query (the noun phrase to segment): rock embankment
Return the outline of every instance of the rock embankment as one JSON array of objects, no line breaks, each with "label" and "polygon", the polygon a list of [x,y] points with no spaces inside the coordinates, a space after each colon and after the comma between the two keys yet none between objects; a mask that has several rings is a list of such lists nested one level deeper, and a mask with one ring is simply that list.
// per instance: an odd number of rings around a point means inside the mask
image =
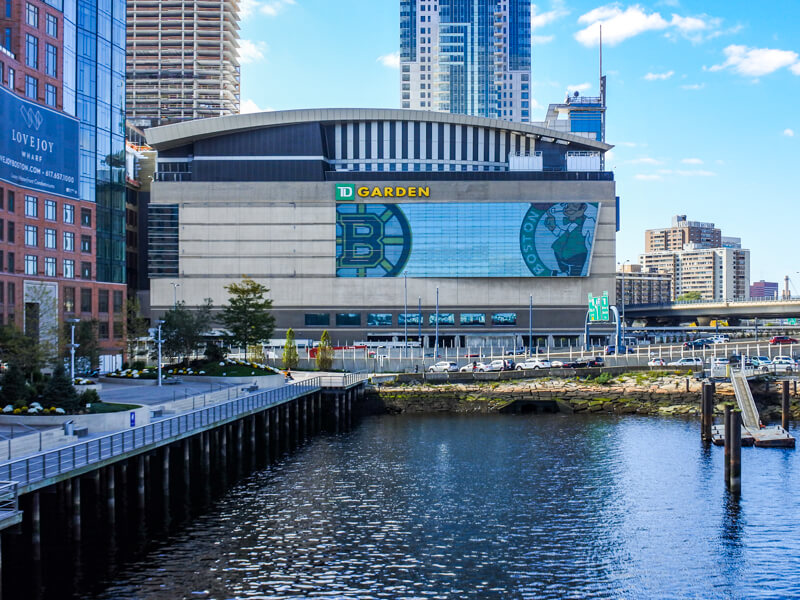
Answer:
[{"label": "rock embankment", "polygon": [[[562,411],[575,412],[658,415],[700,415],[701,382],[683,375],[653,372],[623,374],[609,380],[595,379],[539,379],[489,383],[453,384],[386,384],[378,386],[372,392],[374,399],[388,412],[428,413],[432,412],[477,413],[501,412],[520,404],[558,405]],[[779,398],[762,394],[756,384],[754,391],[763,416],[767,418],[780,418],[780,409],[774,407]],[[722,411],[723,403],[736,400],[730,383],[716,383],[717,410]],[[800,406],[796,397],[792,401],[792,414],[795,419],[800,418]]]}]

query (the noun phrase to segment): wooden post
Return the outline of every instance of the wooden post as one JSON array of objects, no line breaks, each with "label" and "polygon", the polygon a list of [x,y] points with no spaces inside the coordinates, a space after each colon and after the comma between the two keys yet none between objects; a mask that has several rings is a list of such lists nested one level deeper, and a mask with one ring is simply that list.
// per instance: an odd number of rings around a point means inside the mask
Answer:
[{"label": "wooden post", "polygon": [[163,512],[164,528],[169,530],[170,520],[170,445],[163,446],[162,455],[162,477],[163,499]]},{"label": "wooden post", "polygon": [[685,380],[685,391],[688,393],[690,389],[690,379],[688,376]]},{"label": "wooden post", "polygon": [[31,540],[32,542],[32,559],[37,562],[41,560],[41,521],[40,498],[40,493],[37,491],[32,494],[31,512],[32,534]]},{"label": "wooden post", "polygon": [[271,441],[270,437],[271,419],[271,411],[267,409],[264,413],[264,436],[265,464],[270,465],[271,451],[270,445]]},{"label": "wooden post", "polygon": [[742,427],[741,412],[738,410],[732,411],[731,424],[731,447],[730,458],[731,462],[730,469],[730,489],[731,493],[737,494],[741,493],[741,431]]},{"label": "wooden post", "polygon": [[732,436],[731,432],[732,414],[732,408],[730,404],[725,404],[724,421],[724,475],[726,486],[729,486],[730,480],[731,448],[731,440]]},{"label": "wooden post", "polygon": [[782,394],[782,426],[784,430],[788,431],[789,427],[789,421],[790,413],[789,415],[790,405],[789,380],[783,381]]},{"label": "wooden post", "polygon": [[115,468],[113,464],[106,469],[107,495],[107,501],[108,523],[110,530],[113,531],[115,527],[116,519],[116,497],[115,474]]},{"label": "wooden post", "polygon": [[183,479],[184,497],[188,508],[189,503],[189,499],[191,496],[191,483],[190,479],[191,473],[191,440],[187,438],[183,440]]},{"label": "wooden post", "polygon": [[80,477],[77,477],[72,480],[70,480],[72,496],[72,517],[73,537],[77,544],[81,539],[81,500]]},{"label": "wooden post", "polygon": [[250,435],[249,446],[249,466],[251,471],[255,470],[256,466],[256,453],[257,455],[256,446],[256,415],[251,415],[249,418],[249,431]]},{"label": "wooden post", "polygon": [[337,435],[340,431],[340,397],[337,392],[335,399],[334,418],[335,428],[334,430]]},{"label": "wooden post", "polygon": [[290,422],[291,416],[289,402],[284,404],[285,409],[284,420],[284,451],[288,453],[291,451],[291,437]]},{"label": "wooden post", "polygon": [[709,414],[709,410],[711,403],[709,400],[711,389],[709,385],[703,384],[701,391],[701,440],[706,443],[711,442],[711,420]]},{"label": "wooden post", "polygon": [[302,442],[302,437],[300,427],[299,415],[300,409],[300,400],[296,398],[293,402],[294,414],[295,445],[295,447],[299,446]]},{"label": "wooden post", "polygon": [[146,518],[146,477],[145,460],[146,458],[143,454],[138,457],[137,471],[138,469],[137,478],[138,510],[139,523],[144,523]]}]

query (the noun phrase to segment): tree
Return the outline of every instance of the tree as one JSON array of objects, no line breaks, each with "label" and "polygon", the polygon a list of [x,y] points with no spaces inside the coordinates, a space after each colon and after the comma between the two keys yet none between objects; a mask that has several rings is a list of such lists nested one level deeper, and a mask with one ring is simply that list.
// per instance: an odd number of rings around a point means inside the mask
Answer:
[{"label": "tree", "polygon": [[703,299],[701,292],[697,291],[690,291],[682,294],[676,298],[677,301],[682,302],[698,301]]},{"label": "tree", "polygon": [[132,360],[137,354],[138,340],[148,336],[148,320],[141,315],[141,307],[137,298],[128,298],[126,305],[126,309],[127,331],[126,340],[128,360]]},{"label": "tree", "polygon": [[223,307],[221,318],[226,328],[230,333],[228,337],[231,343],[245,347],[245,360],[247,360],[248,345],[269,340],[273,334],[275,320],[270,311],[272,307],[272,301],[264,296],[270,291],[266,287],[248,278],[244,278],[241,283],[232,283],[224,287],[230,296],[228,305]]},{"label": "tree", "polygon": [[316,362],[318,370],[323,371],[327,371],[331,370],[333,361],[333,350],[329,333],[326,329],[322,334],[319,346],[317,350]]},{"label": "tree", "polygon": [[[90,370],[98,366],[99,362],[98,320],[91,320],[83,320],[75,324],[75,342],[78,346],[75,352],[76,360],[85,364],[80,368],[76,367],[76,371],[83,370]],[[72,323],[64,323],[62,334],[63,357],[70,358],[71,329]]]},{"label": "tree", "polygon": [[162,351],[165,356],[183,360],[196,351],[203,341],[203,334],[207,332],[210,326],[211,318],[212,300],[207,298],[204,305],[195,310],[188,310],[183,301],[179,302],[169,311],[164,316],[164,322],[162,326],[162,336],[163,344]]},{"label": "tree", "polygon": [[35,340],[25,334],[14,325],[0,326],[0,361],[15,365],[22,371],[25,377],[31,376],[40,369],[46,363],[49,350]]},{"label": "tree", "polygon": [[78,409],[80,404],[78,395],[63,365],[58,362],[52,375],[45,386],[42,396],[42,405],[46,407],[54,406],[62,408],[68,412],[73,412]]},{"label": "tree", "polygon": [[10,404],[19,406],[24,402],[27,397],[27,387],[24,374],[16,363],[10,363],[3,375],[2,380],[2,390],[0,390],[0,396],[3,406]]},{"label": "tree", "polygon": [[296,368],[298,364],[299,360],[297,349],[295,342],[295,337],[293,329],[289,328],[286,335],[286,341],[283,354],[283,367],[287,369]]}]

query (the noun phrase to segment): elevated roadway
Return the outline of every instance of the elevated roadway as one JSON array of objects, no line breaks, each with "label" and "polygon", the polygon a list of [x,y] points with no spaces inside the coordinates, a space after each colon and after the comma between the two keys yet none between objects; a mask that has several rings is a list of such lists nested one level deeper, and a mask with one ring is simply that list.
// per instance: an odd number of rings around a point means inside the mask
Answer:
[{"label": "elevated roadway", "polygon": [[772,299],[734,300],[719,302],[698,301],[694,302],[679,302],[663,304],[650,304],[626,305],[624,313],[627,321],[638,320],[647,321],[648,325],[666,324],[673,325],[683,322],[694,321],[701,325],[707,325],[712,320],[726,320],[733,325],[744,319],[800,318],[800,298],[794,298],[776,300]]}]

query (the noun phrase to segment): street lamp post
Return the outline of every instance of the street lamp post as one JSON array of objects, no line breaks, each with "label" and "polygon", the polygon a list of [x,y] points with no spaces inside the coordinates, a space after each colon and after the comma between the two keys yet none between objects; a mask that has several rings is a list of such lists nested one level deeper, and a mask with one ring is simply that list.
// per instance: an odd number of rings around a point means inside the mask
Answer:
[{"label": "street lamp post", "polygon": [[75,325],[81,321],[75,317],[71,319],[67,319],[66,321],[71,324],[71,338],[70,349],[71,367],[70,371],[72,384],[75,380],[75,351],[79,346],[79,344],[75,344]]},{"label": "street lamp post", "polygon": [[170,282],[173,287],[173,298],[174,296],[173,308],[176,309],[177,307],[177,287],[180,287],[181,285],[180,283]]},{"label": "street lamp post", "polygon": [[407,315],[408,311],[407,298],[407,271],[404,271],[403,275],[404,277],[404,320],[404,357],[407,358],[408,354],[408,328]]},{"label": "street lamp post", "polygon": [[162,325],[165,323],[162,319],[157,321],[158,326],[157,330],[158,334],[156,342],[157,344],[158,375],[158,386],[161,387],[162,385],[162,346],[163,342],[161,334],[162,329]]},{"label": "street lamp post", "polygon": [[[621,304],[621,319],[620,328],[622,341],[618,340],[617,343],[620,345],[624,345],[625,333],[625,303],[626,299],[625,292],[625,273],[624,268],[630,261],[627,260],[623,263],[617,263],[621,265]],[[619,354],[619,348],[617,348],[617,354]]]},{"label": "street lamp post", "polygon": [[435,315],[436,313],[435,334],[434,358],[438,358],[438,348],[439,326],[439,289],[437,285],[436,290],[436,308]]},{"label": "street lamp post", "polygon": [[532,293],[529,299],[529,328],[528,351],[528,355],[530,356],[532,345],[533,347],[532,332]]}]

